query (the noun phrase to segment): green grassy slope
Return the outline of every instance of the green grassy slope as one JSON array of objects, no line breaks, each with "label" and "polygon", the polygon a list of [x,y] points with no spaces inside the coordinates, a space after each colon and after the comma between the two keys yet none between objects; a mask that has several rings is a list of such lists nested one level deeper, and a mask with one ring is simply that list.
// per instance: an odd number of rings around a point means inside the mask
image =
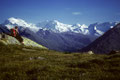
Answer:
[{"label": "green grassy slope", "polygon": [[[4,45],[4,44],[0,42],[0,80],[120,80],[120,54],[110,55],[100,55],[92,54],[94,55],[87,54],[83,54],[75,53],[71,54],[67,53],[63,53],[49,50],[37,48],[27,47],[20,46],[14,45]],[[29,49],[33,51],[27,51],[22,48],[24,48]]]}]

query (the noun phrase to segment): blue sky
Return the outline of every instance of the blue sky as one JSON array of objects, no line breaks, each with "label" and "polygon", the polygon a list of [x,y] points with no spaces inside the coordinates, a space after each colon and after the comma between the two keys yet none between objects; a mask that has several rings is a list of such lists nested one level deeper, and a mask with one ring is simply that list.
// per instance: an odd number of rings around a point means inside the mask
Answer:
[{"label": "blue sky", "polygon": [[85,24],[89,25],[89,24],[97,22],[104,22],[109,21],[111,22],[116,21],[120,21],[120,0],[0,0],[0,23],[4,22],[4,20],[9,19],[7,18],[14,17],[24,19],[26,21],[32,23],[37,23],[46,20],[53,20],[55,19],[61,22],[68,24],[72,24],[76,23]]}]

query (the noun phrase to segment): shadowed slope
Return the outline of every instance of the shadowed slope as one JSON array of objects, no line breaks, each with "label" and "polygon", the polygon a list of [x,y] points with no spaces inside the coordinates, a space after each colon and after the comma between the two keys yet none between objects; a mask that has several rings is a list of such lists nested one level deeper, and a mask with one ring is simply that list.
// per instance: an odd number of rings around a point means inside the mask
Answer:
[{"label": "shadowed slope", "polygon": [[103,35],[97,39],[89,45],[86,47],[80,50],[81,51],[83,52],[90,51],[90,50],[96,53],[109,53],[110,51],[115,50],[115,51],[118,50],[119,52],[120,48],[120,23],[118,24],[113,28],[108,31]]}]

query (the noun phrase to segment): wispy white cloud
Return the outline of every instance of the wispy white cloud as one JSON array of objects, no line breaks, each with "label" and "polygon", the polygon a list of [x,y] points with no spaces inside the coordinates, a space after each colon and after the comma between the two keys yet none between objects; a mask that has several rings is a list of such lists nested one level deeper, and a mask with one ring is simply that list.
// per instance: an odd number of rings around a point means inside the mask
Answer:
[{"label": "wispy white cloud", "polygon": [[82,15],[82,13],[80,12],[72,12],[73,15]]}]

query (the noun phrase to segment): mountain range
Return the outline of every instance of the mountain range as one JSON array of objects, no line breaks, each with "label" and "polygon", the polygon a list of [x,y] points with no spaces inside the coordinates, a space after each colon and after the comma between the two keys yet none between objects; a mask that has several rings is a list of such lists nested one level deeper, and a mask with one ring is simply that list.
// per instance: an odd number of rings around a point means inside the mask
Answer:
[{"label": "mountain range", "polygon": [[93,51],[95,53],[102,53],[100,54],[108,53],[112,51],[119,51],[120,49],[120,23],[118,24],[113,28],[107,31],[105,34],[101,36],[97,39],[91,43],[91,44],[86,47],[85,47],[79,51],[85,52],[88,51]]},{"label": "mountain range", "polygon": [[16,26],[14,25],[25,27],[23,28],[28,28],[32,30],[34,32],[38,32],[40,28],[41,29],[46,30],[50,30],[56,33],[70,32],[79,33],[86,35],[91,35],[89,34],[94,35],[101,36],[102,34],[111,28],[113,28],[113,26],[114,26],[119,22],[112,22],[96,23],[90,24],[89,26],[85,25],[86,24],[80,25],[79,23],[71,25],[69,24],[65,24],[60,22],[56,20],[48,21],[48,20],[41,22],[40,22],[36,24],[31,23],[27,23],[27,22],[21,19],[12,17],[8,19],[3,23],[1,23],[9,28]]},{"label": "mountain range", "polygon": [[[90,24],[89,26],[85,25],[86,24],[80,25],[79,23],[71,25],[69,24],[65,24],[60,22],[56,20],[50,21],[46,20],[48,21],[39,22],[38,24],[27,23],[27,22],[23,20],[18,18],[12,18],[14,17],[7,19],[3,24],[2,22],[0,27],[3,31],[8,33],[10,28],[15,27],[13,26],[17,26],[19,27],[19,31],[21,35],[30,39],[50,49],[60,51],[72,52],[80,50],[81,48],[85,47],[97,38],[102,35],[107,31],[115,26],[118,22],[110,22],[98,23]],[[4,31],[3,29],[4,27]]]}]

